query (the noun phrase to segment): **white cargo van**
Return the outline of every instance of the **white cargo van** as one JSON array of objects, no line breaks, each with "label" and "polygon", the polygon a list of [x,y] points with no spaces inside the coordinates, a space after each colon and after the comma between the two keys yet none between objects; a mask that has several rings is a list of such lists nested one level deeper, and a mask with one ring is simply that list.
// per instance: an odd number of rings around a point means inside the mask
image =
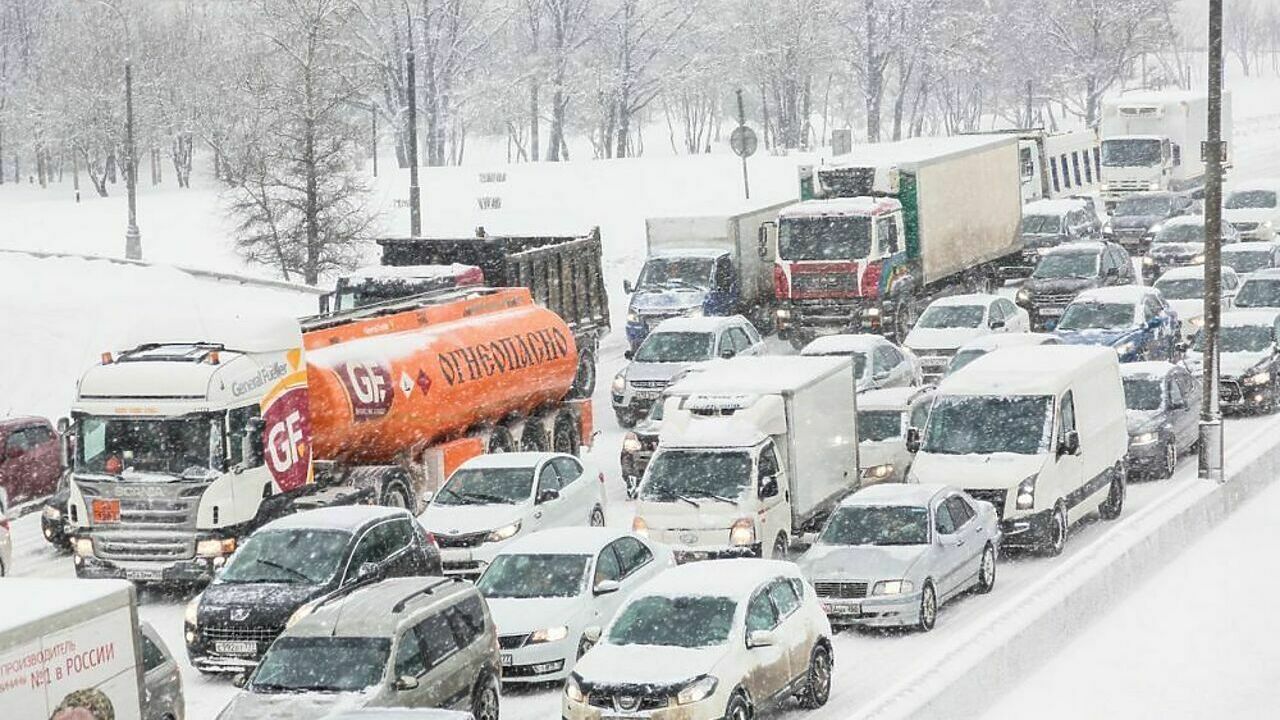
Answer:
[{"label": "white cargo van", "polygon": [[139,720],[142,714],[143,676],[134,588],[124,580],[55,580],[9,579],[0,582],[0,607],[4,610],[0,619],[0,718],[109,717],[118,720]]},{"label": "white cargo van", "polygon": [[1126,491],[1125,460],[1127,441],[1124,395],[1116,353],[1109,348],[1084,346],[1039,346],[999,349],[976,360],[940,384],[922,433],[913,427],[909,441],[920,447],[911,469],[912,482],[951,484],[963,488],[973,497],[993,503],[1001,518],[1005,545],[1034,548],[1054,556],[1063,550],[1069,525],[1096,511],[1106,520],[1119,517]]},{"label": "white cargo van", "polygon": [[658,447],[647,467],[639,491],[634,529],[675,548],[678,561],[738,555],[772,558],[784,555],[793,536],[816,527],[841,498],[858,488],[856,380],[849,357],[739,357],[707,366],[703,372],[691,374],[668,388]]}]

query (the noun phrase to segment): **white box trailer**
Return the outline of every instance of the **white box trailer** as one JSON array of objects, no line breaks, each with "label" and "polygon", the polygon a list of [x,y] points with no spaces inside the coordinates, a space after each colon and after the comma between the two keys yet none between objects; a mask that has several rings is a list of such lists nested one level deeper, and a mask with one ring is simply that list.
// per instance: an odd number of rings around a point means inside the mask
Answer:
[{"label": "white box trailer", "polygon": [[[1103,199],[1110,204],[1134,193],[1194,188],[1203,182],[1205,167],[1201,154],[1201,143],[1207,139],[1207,95],[1202,91],[1163,90],[1130,92],[1103,100],[1101,114]],[[1224,91],[1222,102],[1222,139],[1230,144],[1232,133],[1231,95]]]},{"label": "white box trailer", "polygon": [[[801,533],[816,526],[841,499],[858,488],[856,380],[850,358],[763,356],[717,361],[677,382],[668,390],[658,448],[649,464],[639,494],[637,529],[644,529],[657,539],[672,544],[683,557],[703,557],[751,553],[773,558]],[[734,476],[723,478],[724,492],[713,492],[722,480],[708,479],[702,469]]]},{"label": "white box trailer", "polygon": [[134,587],[124,580],[57,580],[7,579],[0,582],[0,706],[0,717],[19,719],[107,717],[117,720],[140,720],[142,712],[143,678]]}]

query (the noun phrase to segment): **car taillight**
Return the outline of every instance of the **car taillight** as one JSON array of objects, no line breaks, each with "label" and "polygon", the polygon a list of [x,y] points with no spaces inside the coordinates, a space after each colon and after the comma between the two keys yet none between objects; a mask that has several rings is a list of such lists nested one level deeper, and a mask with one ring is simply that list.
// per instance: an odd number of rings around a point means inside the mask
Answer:
[{"label": "car taillight", "polygon": [[789,280],[782,266],[774,264],[774,273],[775,293],[776,299],[790,299],[790,293]]},{"label": "car taillight", "polygon": [[0,517],[0,527],[7,531],[10,530],[10,520],[6,517]]},{"label": "car taillight", "polygon": [[433,533],[429,532],[424,532],[424,539],[426,543],[430,545],[439,548],[438,543]]}]

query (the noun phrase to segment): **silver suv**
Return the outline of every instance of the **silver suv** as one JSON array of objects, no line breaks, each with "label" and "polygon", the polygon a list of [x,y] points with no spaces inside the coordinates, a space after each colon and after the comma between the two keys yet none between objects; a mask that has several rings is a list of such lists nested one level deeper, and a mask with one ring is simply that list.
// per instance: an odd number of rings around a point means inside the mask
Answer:
[{"label": "silver suv", "polygon": [[242,690],[220,713],[219,720],[311,718],[316,703],[299,700],[299,694],[310,695],[329,706],[356,707],[446,708],[468,711],[478,720],[497,720],[499,708],[500,656],[494,625],[482,597],[471,584],[452,579],[418,577],[358,584],[349,591],[336,593],[300,608],[282,635],[275,640],[252,675],[235,679]]}]

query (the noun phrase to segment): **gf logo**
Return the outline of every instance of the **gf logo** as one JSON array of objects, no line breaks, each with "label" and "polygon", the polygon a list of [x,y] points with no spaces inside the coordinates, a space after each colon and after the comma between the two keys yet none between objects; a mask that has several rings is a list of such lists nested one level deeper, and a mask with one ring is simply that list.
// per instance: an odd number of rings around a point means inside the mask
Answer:
[{"label": "gf logo", "polygon": [[336,372],[346,391],[351,404],[353,419],[359,421],[379,418],[389,411],[393,398],[390,371],[384,366],[375,362],[351,362],[338,366]]},{"label": "gf logo", "polygon": [[302,421],[300,412],[294,409],[282,420],[271,427],[268,437],[268,446],[270,453],[270,459],[274,470],[278,473],[283,473],[292,468],[299,458],[299,445],[304,439],[304,435],[301,425]]}]

